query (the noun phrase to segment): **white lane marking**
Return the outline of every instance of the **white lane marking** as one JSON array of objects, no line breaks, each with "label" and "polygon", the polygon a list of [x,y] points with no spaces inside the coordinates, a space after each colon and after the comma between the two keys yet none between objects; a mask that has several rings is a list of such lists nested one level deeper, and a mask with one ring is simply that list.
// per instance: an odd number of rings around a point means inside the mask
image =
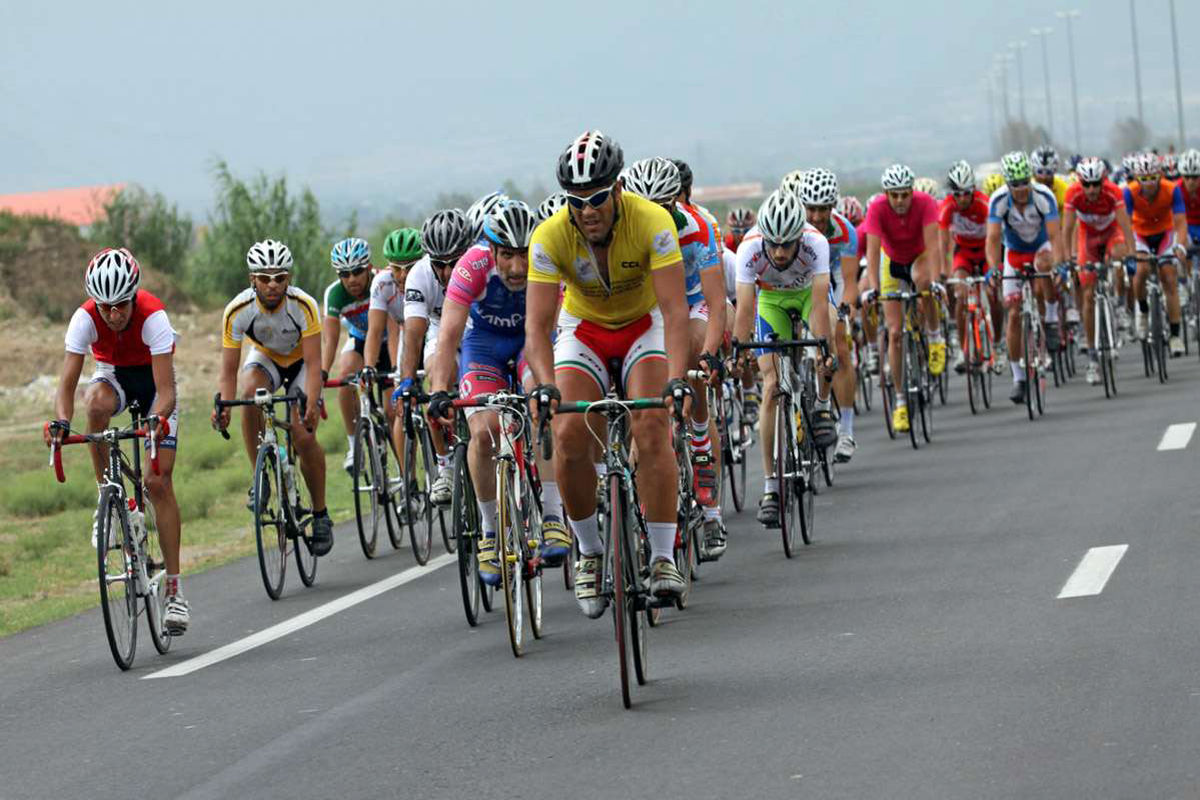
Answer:
[{"label": "white lane marking", "polygon": [[228,659],[288,635],[388,591],[413,581],[457,560],[457,554],[444,554],[421,566],[413,567],[362,588],[246,637],[146,676],[142,680],[183,676]]},{"label": "white lane marking", "polygon": [[1119,563],[1128,549],[1127,544],[1093,547],[1087,551],[1056,597],[1059,599],[1097,595],[1101,593]]},{"label": "white lane marking", "polygon": [[1167,427],[1157,447],[1158,451],[1185,449],[1192,437],[1197,426],[1196,422],[1173,424]]}]

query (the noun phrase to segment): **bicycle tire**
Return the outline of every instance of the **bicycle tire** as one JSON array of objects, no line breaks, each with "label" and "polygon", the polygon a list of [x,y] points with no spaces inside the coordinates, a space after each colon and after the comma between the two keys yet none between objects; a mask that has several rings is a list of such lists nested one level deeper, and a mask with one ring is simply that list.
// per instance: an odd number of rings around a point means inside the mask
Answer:
[{"label": "bicycle tire", "polygon": [[524,536],[520,526],[520,511],[516,503],[511,462],[502,460],[497,462],[496,484],[498,505],[496,541],[500,566],[501,580],[500,586],[504,599],[508,636],[514,657],[520,657],[524,651],[524,598],[521,584],[524,578],[524,571],[521,556],[521,540]]},{"label": "bicycle tire", "polygon": [[455,446],[452,458],[454,473],[451,510],[451,520],[457,544],[458,575],[465,616],[470,627],[478,626],[483,589],[478,570],[478,558],[475,545],[478,528],[478,512],[466,462],[466,443],[460,443]]},{"label": "bicycle tire", "polygon": [[919,449],[919,444],[917,420],[913,419],[913,411],[916,407],[920,390],[917,383],[918,375],[914,352],[915,342],[913,334],[906,331],[902,336],[902,357],[901,361],[902,377],[901,384],[904,388],[906,404],[909,414],[909,421],[908,431],[911,445],[914,450]]},{"label": "bicycle tire", "polygon": [[[443,506],[433,505],[432,516],[439,528],[446,553],[454,553],[457,545],[457,541],[453,534],[452,524],[447,521],[447,509]],[[428,426],[422,424],[420,428],[423,456],[423,463],[435,465],[435,469],[441,470],[437,465],[437,457]]]},{"label": "bicycle tire", "polygon": [[796,476],[793,480],[793,493],[798,504],[799,528],[802,543],[806,546],[812,544],[813,522],[813,510],[815,506],[815,497],[818,493],[817,472],[818,468],[810,402],[805,402],[802,406],[801,415],[805,434],[799,449],[800,453],[796,466]]},{"label": "bicycle tire", "polygon": [[374,464],[376,455],[373,429],[368,418],[360,417],[356,423],[354,441],[352,475],[352,487],[354,502],[356,526],[362,552],[367,559],[373,559],[375,555],[382,512],[379,504],[378,477]]},{"label": "bicycle tire", "polygon": [[292,528],[292,546],[301,582],[306,587],[312,587],[316,581],[319,558],[312,550],[312,529],[313,521],[311,500],[308,495],[307,485],[301,476],[296,476],[295,491],[297,504],[288,511]]},{"label": "bicycle tire", "polygon": [[966,330],[964,351],[966,386],[966,390],[969,408],[973,415],[978,414],[980,402],[978,397],[980,386],[977,377],[981,370],[979,354],[976,350],[975,340],[979,333],[977,321],[974,313],[968,308],[965,315],[964,326]]},{"label": "bicycle tire", "polygon": [[127,516],[123,511],[123,496],[116,486],[108,485],[100,492],[97,508],[97,548],[98,584],[107,640],[115,663],[123,672],[131,668],[136,652],[137,634],[138,598],[132,583],[132,565],[129,553],[131,545]]},{"label": "bicycle tire", "polygon": [[676,451],[678,483],[677,494],[677,521],[673,557],[684,581],[685,589],[676,600],[676,607],[680,610],[686,609],[690,596],[691,587],[695,574],[694,563],[695,559],[694,542],[691,529],[693,522],[696,504],[693,494],[688,445],[686,436],[677,430],[673,433]]},{"label": "bicycle tire", "polygon": [[[543,575],[537,551],[531,547],[529,536],[521,536],[521,544],[522,568],[525,574],[523,585],[528,618],[534,639],[541,639],[543,635]],[[523,481],[522,512],[522,530],[530,533],[543,530],[543,515],[541,505],[531,480]],[[532,441],[527,441],[527,447],[533,447]]]},{"label": "bicycle tire", "polygon": [[872,408],[873,378],[869,370],[867,370],[860,360],[858,367],[858,373],[857,378],[858,386],[858,390],[861,397],[864,413],[869,413]]},{"label": "bicycle tire", "polygon": [[[389,540],[394,551],[403,548],[405,526],[400,516],[399,501],[406,501],[407,493],[403,488],[404,470],[392,436],[386,425],[376,424],[377,437],[385,444],[380,449],[386,488],[384,495],[386,503],[385,510]],[[391,476],[392,470],[389,465],[393,465],[396,476],[395,481]]]},{"label": "bicycle tire", "polygon": [[1112,388],[1112,377],[1110,373],[1112,369],[1110,332],[1109,325],[1110,321],[1107,297],[1097,296],[1095,301],[1094,310],[1095,317],[1094,323],[1096,334],[1096,348],[1099,352],[1099,358],[1102,380],[1106,398],[1111,398],[1113,394]]},{"label": "bicycle tire", "polygon": [[[943,407],[948,403],[949,380],[949,371],[947,363],[943,363],[943,369],[934,379],[937,385],[937,389],[940,403]],[[949,354],[951,338],[948,315],[943,307],[940,312],[941,318],[941,324],[942,340],[945,344],[947,355]]]},{"label": "bicycle tire", "polygon": [[798,548],[796,544],[799,531],[799,522],[793,498],[795,488],[793,477],[796,470],[793,440],[794,434],[794,424],[790,397],[780,393],[777,397],[776,410],[774,461],[775,471],[777,478],[779,501],[779,522],[785,558],[793,558]]},{"label": "bicycle tire", "polygon": [[[940,387],[940,376],[932,376],[929,370],[927,355],[924,344],[918,346],[916,354],[919,369],[917,373],[921,378],[918,388],[918,414],[921,424],[922,437],[926,443],[931,443],[933,427],[932,419],[934,402],[934,393],[931,383],[937,382]],[[945,368],[941,374],[946,375]]]},{"label": "bicycle tire", "polygon": [[619,678],[623,706],[627,709],[632,707],[630,679],[631,644],[628,628],[629,619],[625,612],[627,589],[625,582],[623,547],[625,536],[623,528],[626,523],[625,508],[619,475],[609,475],[610,513],[607,520],[609,529],[608,544],[613,595],[612,609],[617,650]]},{"label": "bicycle tire", "polygon": [[895,440],[896,436],[892,417],[895,406],[894,384],[890,376],[886,374],[887,365],[890,363],[886,328],[881,327],[878,340],[880,380],[879,381],[882,414],[886,431],[890,439]]},{"label": "bicycle tire", "polygon": [[727,473],[727,482],[730,489],[731,500],[736,511],[740,512],[744,509],[746,486],[746,447],[739,442],[736,455],[732,445],[723,451],[722,457]]},{"label": "bicycle tire", "polygon": [[1035,411],[1033,397],[1034,388],[1033,383],[1036,378],[1036,368],[1032,348],[1032,324],[1029,314],[1022,313],[1022,349],[1024,364],[1024,372],[1026,388],[1025,395],[1025,404],[1029,420],[1033,421],[1035,417]]},{"label": "bicycle tire", "polygon": [[[627,558],[625,565],[626,577],[632,592],[626,599],[625,614],[629,630],[635,678],[639,686],[648,682],[648,631],[651,613],[657,610],[650,602],[645,588],[649,575],[648,542],[641,524],[642,520],[634,507],[635,487],[628,501],[624,542]],[[647,614],[640,612],[644,606]]]},{"label": "bicycle tire", "polygon": [[143,600],[147,623],[153,645],[160,655],[164,655],[169,651],[173,637],[165,627],[166,575],[165,563],[158,536],[153,505],[143,496],[143,517],[146,528],[146,538],[142,548],[141,556],[146,566],[148,580],[153,581],[153,568],[160,567],[162,574],[154,592],[148,592]]},{"label": "bicycle tire", "polygon": [[282,512],[281,498],[283,491],[281,484],[279,464],[274,446],[263,445],[259,447],[254,474],[253,499],[256,544],[261,577],[268,596],[273,600],[278,600],[281,595],[286,573],[287,545],[286,521]]},{"label": "bicycle tire", "polygon": [[415,561],[420,565],[425,565],[431,556],[433,532],[433,504],[431,500],[432,472],[434,468],[429,450],[421,446],[417,435],[406,440],[405,500],[406,504],[405,515],[410,546]]}]

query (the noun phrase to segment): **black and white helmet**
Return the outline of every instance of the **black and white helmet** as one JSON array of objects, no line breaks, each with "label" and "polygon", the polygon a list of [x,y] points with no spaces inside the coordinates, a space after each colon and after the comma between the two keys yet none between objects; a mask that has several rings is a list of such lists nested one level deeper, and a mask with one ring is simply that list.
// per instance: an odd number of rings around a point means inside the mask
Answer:
[{"label": "black and white helmet", "polygon": [[623,152],[619,144],[598,130],[586,131],[574,140],[560,155],[557,167],[557,177],[560,187],[565,190],[586,190],[609,186],[615,182],[624,165]]},{"label": "black and white helmet", "polygon": [[682,182],[678,168],[671,160],[659,157],[637,160],[623,172],[623,187],[633,193],[659,204],[671,202],[677,197],[682,189]]},{"label": "black and white helmet", "polygon": [[974,190],[976,183],[974,171],[969,163],[963,159],[954,163],[950,168],[947,174],[947,184],[952,192],[965,192]]},{"label": "black and white helmet", "polygon": [[830,170],[823,168],[816,168],[807,171],[804,176],[801,193],[801,199],[804,205],[825,206],[836,206],[839,196],[838,182],[835,174]]},{"label": "black and white helmet", "polygon": [[276,270],[291,271],[293,267],[293,259],[290,249],[284,244],[271,238],[253,244],[247,252],[246,261],[249,271],[254,272],[260,270]]},{"label": "black and white helmet", "polygon": [[801,199],[791,192],[781,189],[773,192],[762,202],[757,215],[757,224],[759,231],[766,242],[774,244],[785,244],[798,240],[806,223],[806,213]]},{"label": "black and white helmet", "polygon": [[1100,181],[1105,177],[1106,169],[1104,162],[1100,159],[1095,157],[1088,157],[1081,160],[1076,166],[1075,171],[1078,177],[1081,182],[1094,183]]},{"label": "black and white helmet", "polygon": [[1060,162],[1059,156],[1056,150],[1052,146],[1044,145],[1035,149],[1031,152],[1029,157],[1030,163],[1035,173],[1044,175],[1053,174],[1058,170]]},{"label": "black and white helmet", "polygon": [[537,213],[540,221],[544,221],[552,216],[567,205],[566,193],[561,191],[550,195],[538,206]]},{"label": "black and white helmet", "polygon": [[499,246],[519,250],[528,248],[534,229],[538,223],[538,219],[528,205],[521,201],[510,200],[496,206],[484,221],[484,234],[488,241]]},{"label": "black and white helmet", "polygon": [[97,253],[88,264],[85,275],[85,287],[88,295],[99,304],[114,305],[133,299],[140,285],[140,269],[136,260],[126,248],[106,248]]},{"label": "black and white helmet", "polygon": [[462,211],[456,208],[437,211],[423,223],[421,230],[421,239],[424,251],[432,258],[440,260],[448,260],[458,257],[467,250],[474,240],[469,237],[470,232],[466,217]]},{"label": "black and white helmet", "polygon": [[781,180],[780,189],[796,194],[797,197],[802,199],[803,188],[806,174],[804,170],[795,170],[786,174]]},{"label": "black and white helmet", "polygon": [[912,189],[915,181],[915,174],[908,166],[901,164],[892,164],[883,173],[881,177],[881,187],[886,191],[890,191],[902,189]]},{"label": "black and white helmet", "polygon": [[500,204],[510,199],[503,192],[493,191],[475,201],[466,212],[466,217],[469,227],[471,242],[477,241],[483,234],[484,221],[491,212]]},{"label": "black and white helmet", "polygon": [[1188,177],[1200,177],[1200,150],[1192,148],[1183,152],[1178,159],[1178,168],[1181,176]]}]

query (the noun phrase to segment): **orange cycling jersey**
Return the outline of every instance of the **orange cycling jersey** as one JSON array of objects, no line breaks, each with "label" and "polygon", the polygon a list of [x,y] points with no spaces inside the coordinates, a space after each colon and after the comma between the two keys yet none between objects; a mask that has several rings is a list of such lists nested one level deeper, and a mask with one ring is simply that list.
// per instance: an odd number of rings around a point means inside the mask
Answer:
[{"label": "orange cycling jersey", "polygon": [[1160,178],[1157,192],[1152,201],[1144,194],[1141,182],[1134,181],[1127,185],[1123,192],[1127,212],[1130,214],[1133,230],[1140,237],[1152,236],[1171,231],[1174,223],[1173,214],[1186,214],[1182,191],[1174,182]]}]

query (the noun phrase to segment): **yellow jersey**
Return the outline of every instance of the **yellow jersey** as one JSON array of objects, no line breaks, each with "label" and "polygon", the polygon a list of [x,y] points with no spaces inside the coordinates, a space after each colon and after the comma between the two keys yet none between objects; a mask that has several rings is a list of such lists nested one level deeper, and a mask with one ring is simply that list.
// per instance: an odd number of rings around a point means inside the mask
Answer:
[{"label": "yellow jersey", "polygon": [[1071,184],[1061,175],[1056,174],[1052,184],[1048,186],[1054,193],[1060,215],[1065,211],[1065,199],[1066,193]]},{"label": "yellow jersey", "polygon": [[227,306],[224,313],[222,342],[223,348],[240,349],[244,340],[249,339],[252,345],[281,367],[288,367],[303,357],[302,339],[321,333],[321,321],[316,301],[310,295],[295,287],[288,285],[285,296],[274,310],[268,310],[261,304],[253,287],[243,290]]},{"label": "yellow jersey", "polygon": [[537,283],[565,284],[564,310],[569,314],[609,329],[624,327],[649,313],[658,303],[650,273],[682,261],[675,220],[664,208],[631,192],[622,191],[607,256],[608,273],[602,274],[591,245],[573,223],[569,206],[561,209],[535,229],[531,240],[529,281]]}]

